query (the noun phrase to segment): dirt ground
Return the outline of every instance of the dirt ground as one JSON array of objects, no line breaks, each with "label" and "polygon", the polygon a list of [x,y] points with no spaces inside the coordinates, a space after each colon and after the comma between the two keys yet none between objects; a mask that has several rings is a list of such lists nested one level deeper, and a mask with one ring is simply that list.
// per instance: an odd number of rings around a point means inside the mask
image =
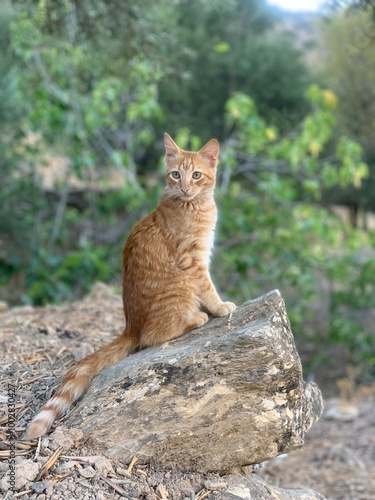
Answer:
[{"label": "dirt ground", "polygon": [[[0,339],[2,355],[0,360],[1,402],[0,427],[0,492],[4,499],[17,498],[39,500],[75,499],[80,500],[131,499],[213,499],[212,490],[225,487],[225,478],[214,474],[181,473],[177,470],[157,470],[135,463],[130,466],[108,460],[95,454],[81,434],[62,427],[64,422],[59,421],[57,430],[43,439],[30,441],[22,437],[30,419],[56,388],[66,369],[79,359],[105,344],[122,330],[124,323],[120,296],[115,295],[104,285],[98,284],[86,298],[73,304],[40,308],[26,307],[0,311]],[[308,433],[304,448],[243,472],[259,474],[271,485],[288,488],[311,488],[331,500],[375,500],[375,387],[355,389],[348,378],[347,383],[341,381],[341,398],[325,400],[325,414]],[[9,459],[16,454],[16,493],[8,492]]]}]

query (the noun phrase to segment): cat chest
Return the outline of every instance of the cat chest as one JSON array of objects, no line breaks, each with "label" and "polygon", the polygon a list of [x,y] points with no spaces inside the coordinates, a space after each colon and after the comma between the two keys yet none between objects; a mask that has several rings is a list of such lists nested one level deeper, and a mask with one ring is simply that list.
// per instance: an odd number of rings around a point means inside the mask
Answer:
[{"label": "cat chest", "polygon": [[210,261],[214,240],[214,231],[213,229],[206,233],[198,235],[191,235],[191,237],[179,242],[177,246],[177,264],[179,268],[185,270],[193,268],[196,265],[208,265]]}]

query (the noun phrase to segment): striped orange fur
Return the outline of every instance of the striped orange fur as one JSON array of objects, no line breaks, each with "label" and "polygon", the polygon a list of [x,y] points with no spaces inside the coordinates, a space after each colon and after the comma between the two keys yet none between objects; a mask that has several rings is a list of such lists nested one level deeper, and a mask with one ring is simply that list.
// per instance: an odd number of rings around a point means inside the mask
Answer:
[{"label": "striped orange fur", "polygon": [[166,188],[155,211],[135,225],[126,243],[123,254],[123,304],[126,321],[125,331],[107,346],[81,360],[67,372],[57,392],[34,418],[26,432],[31,439],[40,436],[49,430],[55,420],[63,415],[86,391],[97,374],[120,361],[135,350],[168,341],[208,322],[207,312],[215,316],[224,316],[236,309],[232,302],[222,302],[211,280],[208,268],[212,247],[217,214],[214,196],[219,146],[215,139],[210,140],[199,152],[185,151],[178,147],[169,135],[165,134],[165,160]]}]

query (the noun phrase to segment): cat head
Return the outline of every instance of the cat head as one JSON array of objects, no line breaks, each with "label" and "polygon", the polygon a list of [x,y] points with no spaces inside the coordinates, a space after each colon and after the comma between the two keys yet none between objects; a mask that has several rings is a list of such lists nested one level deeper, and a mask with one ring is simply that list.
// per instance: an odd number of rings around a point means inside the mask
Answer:
[{"label": "cat head", "polygon": [[166,178],[167,184],[166,193],[173,197],[177,197],[185,201],[189,201],[195,198],[199,195],[211,195],[215,186],[216,176],[216,170],[219,152],[219,144],[215,139],[211,139],[197,152],[191,152],[180,149],[169,135],[165,133],[165,148],[166,152],[165,156]]}]

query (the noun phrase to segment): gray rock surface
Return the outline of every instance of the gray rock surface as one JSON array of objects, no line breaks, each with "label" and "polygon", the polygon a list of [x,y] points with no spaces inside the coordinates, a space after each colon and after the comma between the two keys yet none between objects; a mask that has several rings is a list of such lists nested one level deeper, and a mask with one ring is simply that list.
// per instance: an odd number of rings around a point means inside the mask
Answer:
[{"label": "gray rock surface", "polygon": [[226,476],[227,488],[223,492],[214,492],[210,498],[213,500],[295,500],[325,500],[325,497],[315,491],[308,489],[285,489],[271,486],[258,476],[254,475],[248,477],[234,476]]},{"label": "gray rock surface", "polygon": [[306,432],[322,413],[323,405],[320,392],[316,384],[304,384],[302,370],[282,297],[278,291],[273,291],[240,307],[229,317],[212,319],[209,323],[174,341],[136,353],[103,373],[95,380],[89,391],[64,423],[82,430],[94,447],[108,457],[129,462],[134,455],[142,462],[163,466],[177,465],[181,469],[200,472],[213,471],[225,472],[239,466],[259,463],[302,446]]}]

